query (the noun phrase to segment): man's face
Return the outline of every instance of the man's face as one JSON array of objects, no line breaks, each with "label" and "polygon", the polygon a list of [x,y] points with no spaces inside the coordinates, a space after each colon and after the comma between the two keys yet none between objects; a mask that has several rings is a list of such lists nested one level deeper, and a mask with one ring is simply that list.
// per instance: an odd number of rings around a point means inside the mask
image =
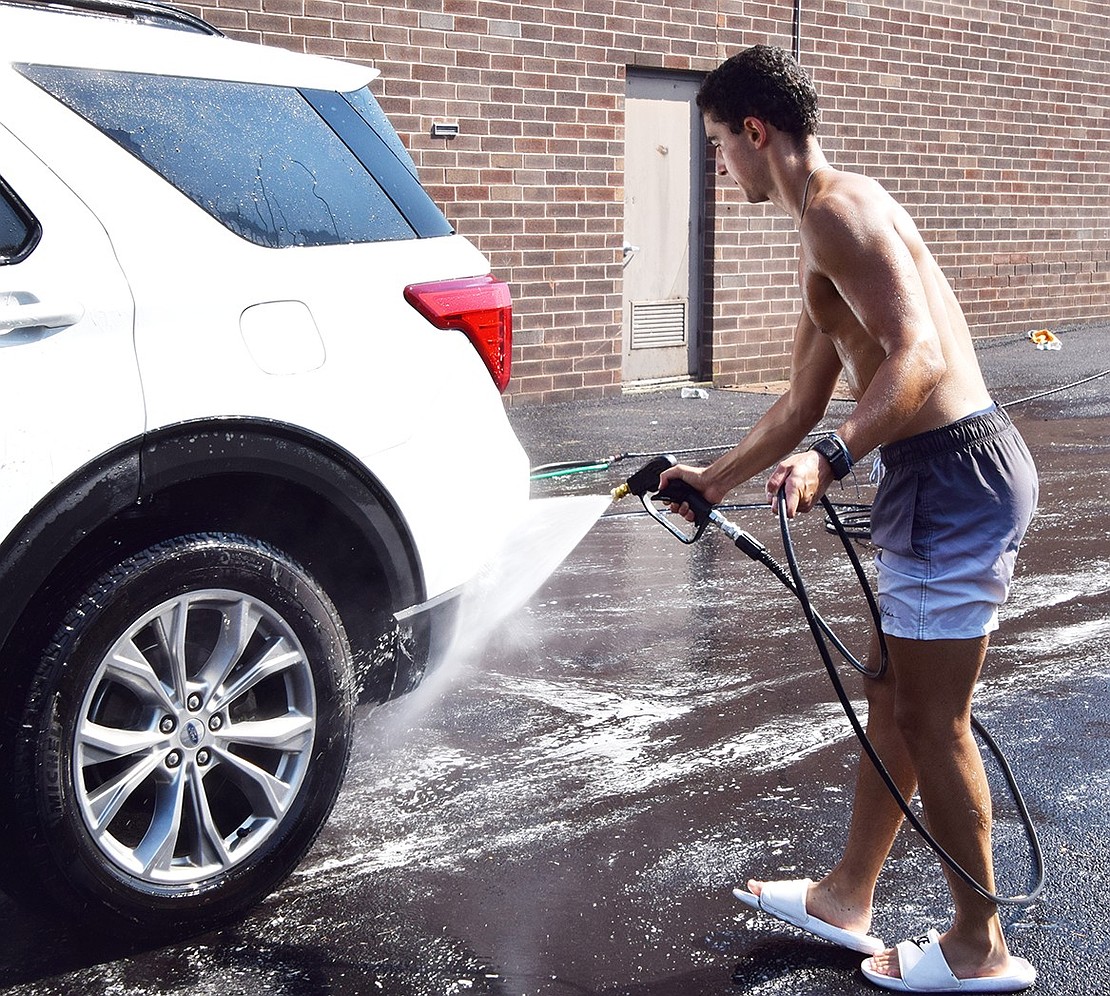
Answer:
[{"label": "man's face", "polygon": [[746,127],[738,134],[732,131],[728,124],[705,112],[703,116],[703,123],[707,139],[715,151],[715,169],[719,176],[729,176],[742,190],[751,204],[766,201],[768,196],[760,189],[758,182],[760,159],[756,142],[751,131]]}]

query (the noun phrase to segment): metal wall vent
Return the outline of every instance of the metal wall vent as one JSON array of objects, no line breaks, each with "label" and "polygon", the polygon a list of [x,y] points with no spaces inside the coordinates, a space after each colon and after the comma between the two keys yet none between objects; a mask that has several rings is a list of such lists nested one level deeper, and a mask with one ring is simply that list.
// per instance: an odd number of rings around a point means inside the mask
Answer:
[{"label": "metal wall vent", "polygon": [[631,302],[631,349],[684,346],[687,342],[687,302],[683,300]]}]

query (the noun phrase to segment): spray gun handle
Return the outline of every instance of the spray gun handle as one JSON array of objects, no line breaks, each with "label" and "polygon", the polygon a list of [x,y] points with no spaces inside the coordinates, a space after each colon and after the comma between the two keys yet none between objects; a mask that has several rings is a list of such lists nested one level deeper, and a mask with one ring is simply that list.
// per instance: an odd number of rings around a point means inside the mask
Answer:
[{"label": "spray gun handle", "polygon": [[[649,502],[645,494],[641,499],[648,512],[670,532],[684,543],[691,544],[695,542],[701,537],[710,521],[713,506],[705,497],[686,481],[680,480],[672,480],[661,490],[654,494]],[[692,535],[687,535],[666,519],[663,511],[655,506],[652,502],[665,502],[678,505],[685,503],[693,513],[695,530]]]}]

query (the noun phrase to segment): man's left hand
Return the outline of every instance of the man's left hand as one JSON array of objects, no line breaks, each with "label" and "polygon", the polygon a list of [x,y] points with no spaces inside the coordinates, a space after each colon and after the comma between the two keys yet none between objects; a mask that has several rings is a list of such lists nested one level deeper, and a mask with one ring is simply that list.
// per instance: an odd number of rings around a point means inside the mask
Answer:
[{"label": "man's left hand", "polygon": [[817,451],[807,450],[790,456],[779,463],[767,482],[767,492],[773,512],[778,513],[779,491],[784,491],[785,508],[788,518],[793,518],[797,512],[808,513],[815,506],[833,479],[833,472],[827,461]]}]

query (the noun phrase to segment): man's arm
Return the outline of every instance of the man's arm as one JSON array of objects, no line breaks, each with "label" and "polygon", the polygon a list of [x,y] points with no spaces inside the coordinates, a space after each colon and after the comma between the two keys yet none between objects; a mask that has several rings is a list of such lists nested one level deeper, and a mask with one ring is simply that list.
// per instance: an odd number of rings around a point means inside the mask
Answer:
[{"label": "man's arm", "polygon": [[830,340],[817,329],[804,311],[797,324],[793,345],[789,386],[735,447],[704,469],[679,465],[665,472],[661,478],[662,483],[678,478],[688,482],[713,504],[719,503],[736,486],[769,467],[794,449],[823,416],[834,391],[841,368],[840,360]]}]

